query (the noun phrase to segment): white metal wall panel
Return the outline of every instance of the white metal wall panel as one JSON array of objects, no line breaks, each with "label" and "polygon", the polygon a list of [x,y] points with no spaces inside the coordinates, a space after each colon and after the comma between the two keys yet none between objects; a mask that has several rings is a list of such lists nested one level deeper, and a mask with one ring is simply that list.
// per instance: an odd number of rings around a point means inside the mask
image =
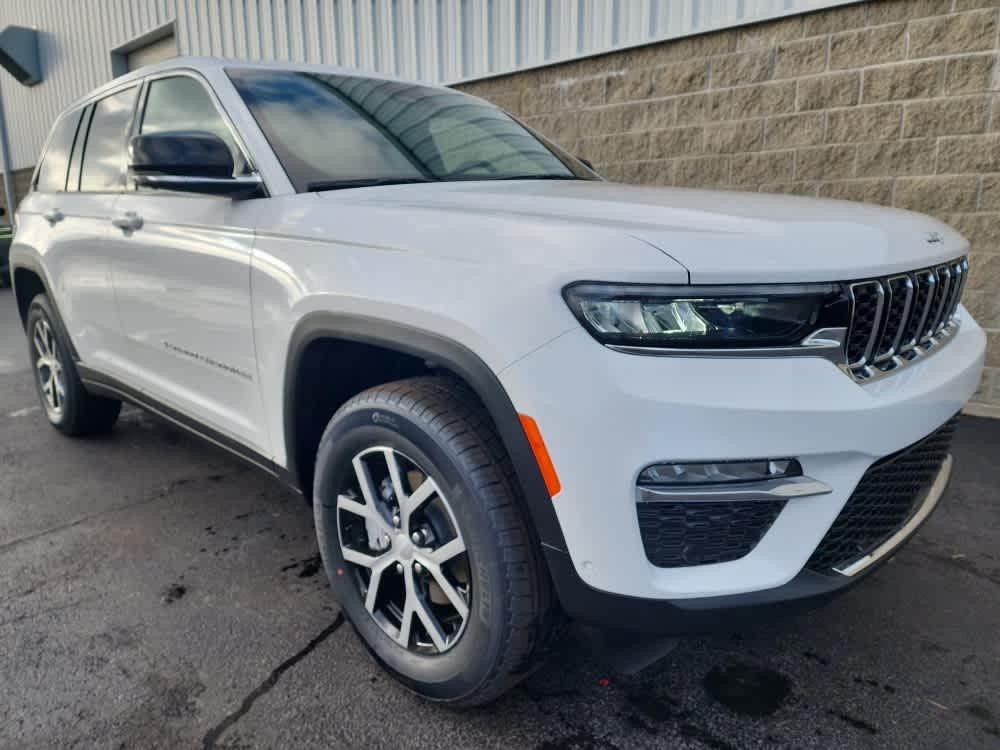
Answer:
[{"label": "white metal wall panel", "polygon": [[172,20],[179,54],[320,62],[392,73],[402,77],[451,83],[504,73],[659,40],[852,2],[857,0],[0,0],[0,30],[12,23],[39,28],[44,81],[29,89],[0,72],[0,94],[4,99],[13,169],[33,165],[51,123],[66,104],[112,77],[110,51]]}]

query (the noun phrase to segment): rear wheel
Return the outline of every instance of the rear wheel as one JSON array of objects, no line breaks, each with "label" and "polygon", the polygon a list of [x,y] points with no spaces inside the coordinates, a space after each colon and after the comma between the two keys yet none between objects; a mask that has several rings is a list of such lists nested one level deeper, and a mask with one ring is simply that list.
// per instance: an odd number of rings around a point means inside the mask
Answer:
[{"label": "rear wheel", "polygon": [[71,356],[69,346],[57,324],[50,302],[45,294],[39,294],[30,303],[26,324],[29,352],[35,375],[35,382],[41,405],[52,425],[64,434],[78,436],[100,433],[110,430],[117,420],[121,407],[120,401],[95,396],[85,390]]},{"label": "rear wheel", "polygon": [[529,528],[509,461],[490,419],[478,400],[462,383],[450,378],[414,378],[365,391],[344,405],[332,419],[322,439],[317,458],[314,504],[321,552],[335,594],[343,610],[377,660],[409,688],[430,699],[460,705],[478,705],[494,699],[528,673],[538,661],[556,616],[550,582]]}]

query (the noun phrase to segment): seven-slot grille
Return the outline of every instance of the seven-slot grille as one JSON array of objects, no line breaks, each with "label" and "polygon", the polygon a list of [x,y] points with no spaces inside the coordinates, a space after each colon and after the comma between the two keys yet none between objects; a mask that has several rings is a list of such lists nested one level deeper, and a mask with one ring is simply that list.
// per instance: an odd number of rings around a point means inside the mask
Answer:
[{"label": "seven-slot grille", "polygon": [[855,378],[862,379],[871,376],[871,367],[887,371],[900,363],[897,358],[910,359],[920,350],[934,346],[935,340],[953,322],[970,265],[965,257],[951,262],[913,272],[857,282],[849,284],[852,307],[851,321],[846,344],[848,365]]}]

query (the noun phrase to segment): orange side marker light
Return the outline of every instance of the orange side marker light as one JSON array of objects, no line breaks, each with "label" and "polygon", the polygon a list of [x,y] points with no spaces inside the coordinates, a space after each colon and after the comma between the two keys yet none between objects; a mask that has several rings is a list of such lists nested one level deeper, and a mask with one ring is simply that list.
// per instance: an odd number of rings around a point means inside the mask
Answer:
[{"label": "orange side marker light", "polygon": [[518,414],[519,418],[550,496],[555,497],[561,490],[561,484],[537,424],[533,418],[524,414]]}]

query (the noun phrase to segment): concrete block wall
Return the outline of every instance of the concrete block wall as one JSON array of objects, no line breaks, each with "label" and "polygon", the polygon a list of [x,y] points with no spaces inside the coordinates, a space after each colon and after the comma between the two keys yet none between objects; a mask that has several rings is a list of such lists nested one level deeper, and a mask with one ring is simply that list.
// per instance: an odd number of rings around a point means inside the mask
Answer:
[{"label": "concrete block wall", "polygon": [[602,174],[612,180],[642,184],[711,187],[787,193],[871,202],[928,212],[953,225],[971,241],[971,273],[963,301],[989,334],[988,366],[971,411],[1000,417],[1000,0],[878,0],[638,48],[462,85],[458,87],[496,102],[575,153],[591,160]]}]

